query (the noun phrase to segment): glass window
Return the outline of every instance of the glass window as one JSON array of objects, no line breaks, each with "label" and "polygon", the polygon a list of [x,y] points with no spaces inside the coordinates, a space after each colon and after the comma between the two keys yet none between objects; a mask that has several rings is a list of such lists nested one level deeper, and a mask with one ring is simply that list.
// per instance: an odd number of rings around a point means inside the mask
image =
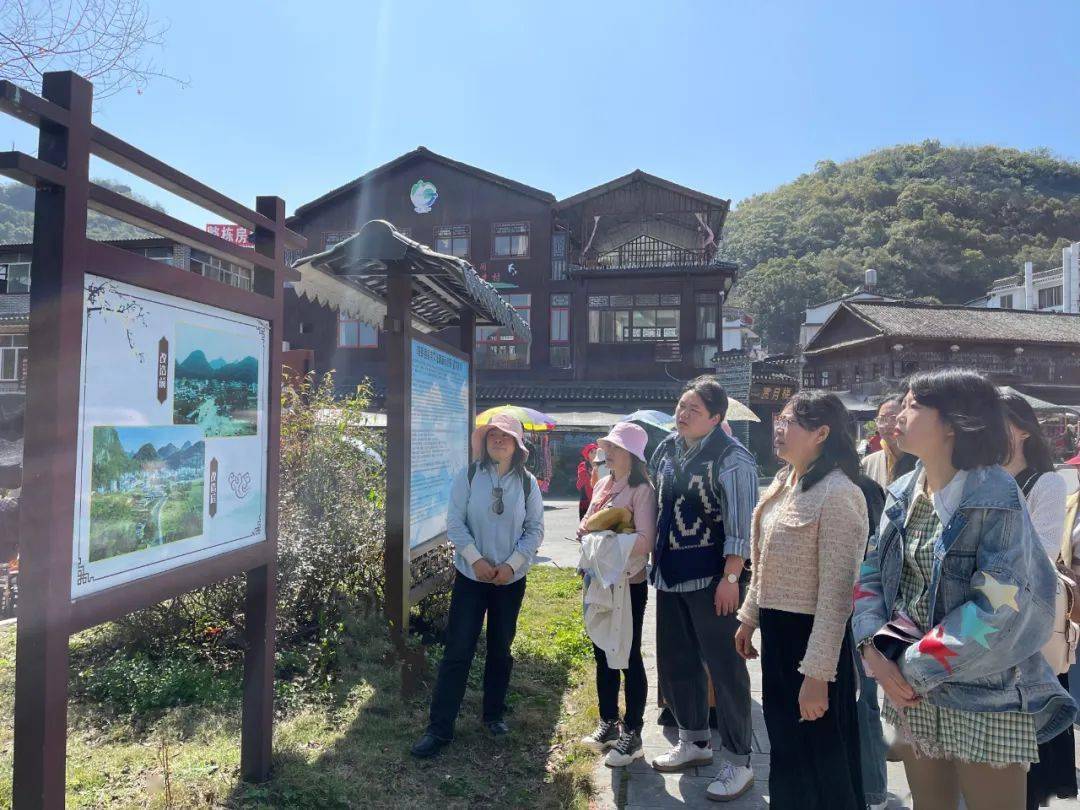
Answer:
[{"label": "glass window", "polygon": [[714,293],[704,295],[698,294],[696,301],[696,340],[716,340],[719,333],[719,307],[718,296]]},{"label": "glass window", "polygon": [[1003,309],[1012,309],[1014,304],[1014,298],[1012,294],[1007,295],[1001,295],[999,303],[999,307]]},{"label": "glass window", "polygon": [[565,232],[557,232],[552,234],[552,269],[551,278],[554,280],[565,280],[567,277],[567,254],[568,234]]},{"label": "glass window", "polygon": [[588,340],[592,343],[648,342],[667,341],[678,341],[680,313],[677,309],[620,309],[600,310],[594,309],[589,312],[590,335]]},{"label": "glass window", "polygon": [[468,257],[470,253],[471,230],[470,226],[449,226],[435,228],[435,248],[436,252],[462,257]]},{"label": "glass window", "polygon": [[251,291],[253,284],[254,269],[236,265],[197,249],[191,249],[189,270],[217,281],[242,289]]},{"label": "glass window", "polygon": [[492,258],[524,258],[529,256],[529,223],[509,223],[507,224],[497,224],[493,226],[493,241]]},{"label": "glass window", "polygon": [[1039,309],[1046,309],[1062,305],[1063,299],[1063,289],[1060,285],[1055,287],[1040,289],[1038,292],[1038,305]]},{"label": "glass window", "polygon": [[[530,364],[530,354],[529,343],[516,338],[512,333],[500,327],[492,326],[476,327],[474,352],[477,368],[493,370],[528,369]],[[531,294],[511,294],[503,296],[526,322],[531,322]]]},{"label": "glass window", "polygon": [[830,385],[830,371],[826,370],[821,372],[820,376],[821,384],[821,388],[828,388]]},{"label": "glass window", "polygon": [[374,348],[378,346],[378,333],[376,328],[368,324],[347,317],[343,314],[339,314],[338,335],[338,348]]},{"label": "glass window", "polygon": [[16,382],[20,380],[21,368],[27,356],[28,336],[24,335],[0,335],[0,381],[7,382]]},{"label": "glass window", "polygon": [[10,294],[17,294],[28,293],[30,289],[30,276],[31,262],[15,262],[6,264],[0,264],[0,280],[6,279],[6,286],[4,291]]},{"label": "glass window", "polygon": [[561,369],[568,369],[572,367],[572,355],[570,343],[570,320],[569,295],[551,295],[550,326],[550,363],[552,368]]}]

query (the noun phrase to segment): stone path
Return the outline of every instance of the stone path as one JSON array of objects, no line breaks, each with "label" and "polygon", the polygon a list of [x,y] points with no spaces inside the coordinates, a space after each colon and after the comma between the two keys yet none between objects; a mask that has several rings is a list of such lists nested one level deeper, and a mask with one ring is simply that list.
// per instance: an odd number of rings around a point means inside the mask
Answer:
[{"label": "stone path", "polygon": [[[650,686],[650,703],[646,711],[646,726],[643,733],[645,758],[624,769],[609,769],[599,760],[594,771],[594,782],[600,791],[592,806],[600,810],[658,810],[662,808],[716,808],[725,806],[734,810],[768,808],[769,743],[761,710],[761,675],[758,661],[750,662],[754,735],[752,761],[756,776],[754,788],[738,800],[724,804],[708,800],[704,792],[719,764],[689,770],[680,774],[663,774],[652,769],[649,764],[653,757],[668,749],[677,739],[677,730],[660,727],[655,721],[660,711],[656,704],[655,597],[651,592],[643,628],[643,653]],[[577,501],[551,500],[545,502],[545,539],[538,555],[538,562],[570,569],[576,564],[578,545],[573,539],[577,524]],[[902,763],[888,763],[888,786],[891,794],[889,810],[911,810],[910,796]],[[1050,804],[1055,810],[1080,807],[1080,802],[1057,800]],[[714,747],[719,751],[720,741],[714,735]],[[1080,735],[1076,736],[1080,762]]]},{"label": "stone path", "polygon": [[[599,809],[649,810],[678,807],[693,808],[716,808],[722,806],[737,810],[768,807],[769,743],[761,710],[761,682],[760,667],[756,661],[750,664],[754,734],[752,761],[756,776],[754,788],[738,800],[722,804],[708,800],[705,791],[719,763],[692,769],[679,774],[663,774],[652,769],[647,762],[667,749],[678,739],[675,728],[664,728],[654,722],[660,711],[656,705],[655,600],[651,597],[646,612],[643,633],[643,650],[650,686],[650,704],[646,711],[646,725],[643,735],[645,757],[625,769],[609,769],[599,761],[594,771],[594,782],[601,790],[593,806]],[[889,808],[910,808],[907,785],[901,764],[889,763],[889,786],[894,796],[890,801]],[[714,748],[719,751],[719,738],[714,734]]]}]

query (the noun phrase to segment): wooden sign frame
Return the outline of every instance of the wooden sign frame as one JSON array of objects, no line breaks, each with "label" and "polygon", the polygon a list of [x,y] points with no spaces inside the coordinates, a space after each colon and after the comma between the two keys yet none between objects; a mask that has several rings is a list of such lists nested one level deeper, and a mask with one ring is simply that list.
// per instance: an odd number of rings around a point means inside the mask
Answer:
[{"label": "wooden sign frame", "polygon": [[[64,807],[70,634],[237,574],[246,574],[241,773],[246,780],[261,781],[269,777],[272,746],[275,600],[280,434],[280,396],[284,282],[298,276],[284,265],[286,247],[303,247],[306,240],[286,229],[284,200],[260,196],[253,211],[92,124],[92,84],[69,71],[44,75],[42,98],[0,80],[0,110],[40,129],[37,158],[13,151],[0,153],[0,173],[36,187],[29,341],[33,354],[28,373],[21,520],[21,573],[16,665],[13,806],[17,808],[60,808]],[[269,324],[269,367],[260,371],[267,393],[266,540],[72,600],[71,586],[85,277],[87,273],[263,320]],[[88,207],[253,270],[253,290],[247,291],[86,238]],[[89,181],[89,160],[93,154],[254,232],[255,251],[243,248]]]}]

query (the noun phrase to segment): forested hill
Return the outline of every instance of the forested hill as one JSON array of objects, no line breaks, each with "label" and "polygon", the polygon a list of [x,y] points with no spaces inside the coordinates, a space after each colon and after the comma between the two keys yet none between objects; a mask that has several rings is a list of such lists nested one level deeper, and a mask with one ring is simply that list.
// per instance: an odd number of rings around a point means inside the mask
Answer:
[{"label": "forested hill", "polygon": [[1060,247],[1080,238],[1080,164],[1064,161],[1042,150],[1028,152],[994,147],[952,148],[928,141],[877,151],[843,164],[822,160],[813,171],[778,189],[743,200],[730,216],[726,232],[726,257],[739,263],[742,271],[731,302],[758,315],[757,327],[773,350],[788,349],[796,337],[806,303],[819,303],[860,285],[865,268],[877,268],[881,293],[959,304],[983,294],[993,279],[1022,271],[1023,261],[1032,260],[1037,271],[1061,265]]},{"label": "forested hill", "polygon": [[[34,189],[21,183],[0,183],[0,244],[29,243],[33,237]],[[156,235],[133,226],[92,211],[88,215],[87,233],[90,238],[100,240],[143,238]],[[133,193],[128,186],[108,180],[96,179],[92,182],[161,210],[161,206]]]}]

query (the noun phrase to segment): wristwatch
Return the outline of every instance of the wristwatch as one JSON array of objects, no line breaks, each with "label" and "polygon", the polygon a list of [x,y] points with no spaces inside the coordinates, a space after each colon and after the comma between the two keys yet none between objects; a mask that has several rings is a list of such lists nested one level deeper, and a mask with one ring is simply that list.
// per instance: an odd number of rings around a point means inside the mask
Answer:
[{"label": "wristwatch", "polygon": [[735,584],[739,581],[739,577],[736,573],[727,573],[724,578],[728,583]]}]

